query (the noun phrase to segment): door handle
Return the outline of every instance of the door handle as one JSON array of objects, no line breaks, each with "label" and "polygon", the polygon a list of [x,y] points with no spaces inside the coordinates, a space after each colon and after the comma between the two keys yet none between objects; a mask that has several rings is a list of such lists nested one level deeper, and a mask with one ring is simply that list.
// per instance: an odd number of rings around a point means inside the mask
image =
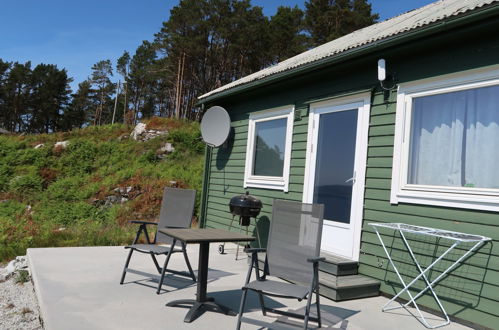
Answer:
[{"label": "door handle", "polygon": [[353,177],[350,178],[345,181],[345,183],[352,182],[352,184],[355,184],[356,180],[356,173],[355,171]]}]

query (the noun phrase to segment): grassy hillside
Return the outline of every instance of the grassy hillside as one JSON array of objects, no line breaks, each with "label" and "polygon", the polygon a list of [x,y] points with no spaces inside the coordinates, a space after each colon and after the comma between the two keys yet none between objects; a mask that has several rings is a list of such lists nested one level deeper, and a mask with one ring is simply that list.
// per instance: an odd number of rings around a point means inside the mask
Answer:
[{"label": "grassy hillside", "polygon": [[[128,136],[132,128],[120,125],[93,127],[63,133],[17,136],[0,136],[0,262],[24,253],[27,247],[106,245],[117,245],[130,243],[133,239],[136,227],[126,223],[131,219],[154,219],[158,217],[163,187],[173,185],[192,188],[198,190],[196,215],[199,211],[204,143],[200,140],[199,125],[195,123],[158,118],[154,118],[147,123],[147,129],[168,130],[168,134],[143,142],[134,140]],[[171,153],[161,156],[159,150],[168,141],[176,149]],[[67,147],[53,147],[57,141],[70,141]],[[39,143],[45,146],[34,149]]]}]

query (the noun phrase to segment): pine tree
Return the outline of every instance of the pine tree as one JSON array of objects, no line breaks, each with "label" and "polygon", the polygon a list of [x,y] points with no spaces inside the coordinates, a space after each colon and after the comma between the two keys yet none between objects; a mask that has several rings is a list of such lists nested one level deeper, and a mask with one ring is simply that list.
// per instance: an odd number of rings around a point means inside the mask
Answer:
[{"label": "pine tree", "polygon": [[307,31],[311,37],[311,46],[314,47],[335,39],[364,27],[368,26],[376,22],[379,17],[379,14],[373,14],[371,10],[371,5],[365,0],[310,0],[305,3],[306,10],[305,19],[305,26]]},{"label": "pine tree", "polygon": [[304,27],[304,14],[302,10],[295,6],[294,8],[281,6],[277,9],[277,13],[271,17],[269,34],[271,46],[270,48],[270,56],[273,62],[279,62],[302,52],[306,50],[308,39],[303,31]]},{"label": "pine tree", "polygon": [[27,123],[27,131],[38,133],[43,132],[47,133],[58,129],[62,118],[62,114],[65,108],[68,104],[70,92],[69,83],[73,80],[68,77],[65,69],[59,70],[56,65],[44,64],[39,64],[33,70],[30,76],[30,81],[29,86],[30,90],[29,105],[29,123]]},{"label": "pine tree", "polygon": [[110,60],[102,60],[92,66],[92,74],[91,81],[94,88],[96,89],[99,96],[99,102],[93,117],[93,125],[100,125],[110,121],[110,118],[112,114],[112,103],[111,96],[114,92],[115,87],[110,78],[113,74],[112,65]]}]

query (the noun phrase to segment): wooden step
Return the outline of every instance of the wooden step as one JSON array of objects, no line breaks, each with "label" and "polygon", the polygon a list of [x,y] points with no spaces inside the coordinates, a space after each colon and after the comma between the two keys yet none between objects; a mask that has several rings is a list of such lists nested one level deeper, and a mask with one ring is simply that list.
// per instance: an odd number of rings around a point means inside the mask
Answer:
[{"label": "wooden step", "polygon": [[321,252],[321,257],[325,257],[326,261],[319,263],[319,268],[320,270],[336,276],[354,275],[358,274],[358,262],[350,260],[329,254],[325,252]]},{"label": "wooden step", "polygon": [[375,296],[379,295],[380,282],[364,275],[356,275],[336,276],[322,272],[319,273],[320,292],[321,294],[335,301],[339,301],[363,298]]},{"label": "wooden step", "polygon": [[[325,257],[327,259],[323,262],[319,262],[319,269],[324,272],[337,276],[354,275],[358,274],[358,262],[346,259],[336,256],[322,252],[321,253],[321,257]],[[259,262],[259,266],[263,269],[266,253],[259,253],[258,256]]]},{"label": "wooden step", "polygon": [[[380,282],[376,280],[366,276],[358,274],[358,262],[353,261],[322,252],[321,255],[327,259],[323,262],[319,263],[319,274],[320,294],[335,301],[339,301],[363,298],[375,296],[379,295]],[[263,269],[265,258],[265,253],[259,253],[259,269]],[[247,259],[249,263],[250,258]]]}]

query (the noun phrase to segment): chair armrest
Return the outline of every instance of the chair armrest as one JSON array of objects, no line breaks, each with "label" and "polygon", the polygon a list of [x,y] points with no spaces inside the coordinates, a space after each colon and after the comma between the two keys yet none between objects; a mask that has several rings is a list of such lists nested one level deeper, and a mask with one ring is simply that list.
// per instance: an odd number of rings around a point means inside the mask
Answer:
[{"label": "chair armrest", "polygon": [[130,220],[129,223],[135,224],[139,224],[138,230],[135,238],[132,244],[136,244],[138,241],[141,234],[143,230],[148,244],[154,244],[156,243],[156,239],[155,237],[153,241],[150,240],[149,235],[147,229],[147,225],[158,225],[158,223],[149,221],[135,220]]},{"label": "chair armrest", "polygon": [[327,259],[324,257],[315,257],[313,258],[307,258],[307,261],[312,263],[321,262],[319,261],[324,261]]},{"label": "chair armrest", "polygon": [[149,225],[158,225],[158,223],[156,222],[149,221],[135,220],[131,220],[127,222],[134,224]]},{"label": "chair armrest", "polygon": [[266,248],[245,248],[244,251],[246,253],[255,253],[266,252]]}]

